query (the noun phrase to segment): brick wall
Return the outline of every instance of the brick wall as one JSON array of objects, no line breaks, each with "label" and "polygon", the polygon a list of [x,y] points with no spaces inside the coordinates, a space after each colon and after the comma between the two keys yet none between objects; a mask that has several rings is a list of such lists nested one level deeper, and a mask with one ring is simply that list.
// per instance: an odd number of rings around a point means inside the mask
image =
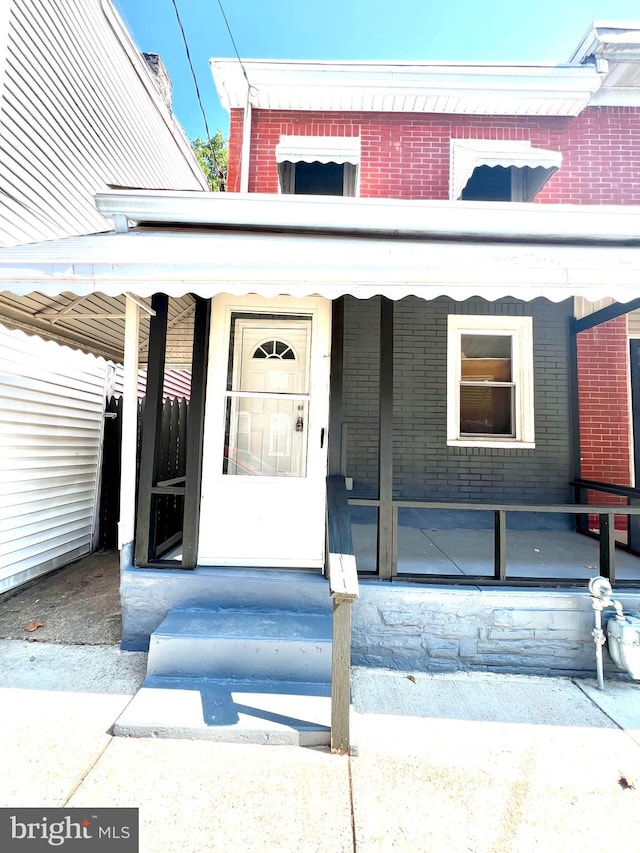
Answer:
[{"label": "brick wall", "polygon": [[[630,429],[627,318],[622,316],[578,335],[578,375],[581,446],[581,472],[584,479],[627,485],[631,485]],[[610,504],[625,503],[624,499],[602,493],[589,494],[590,502]],[[626,527],[624,520],[620,518],[615,522],[618,528]]]},{"label": "brick wall", "polygon": [[[395,302],[394,317],[394,492],[397,498],[451,501],[463,501],[564,503],[571,499],[567,317],[571,310],[570,303],[553,304],[541,299],[528,303],[504,299],[491,303],[477,298],[459,303],[444,298],[427,302],[414,297]],[[447,315],[453,312],[533,316],[536,446],[534,450],[448,447],[446,441],[447,375]],[[354,496],[369,497],[377,495],[378,409],[378,356],[379,300],[345,299],[345,421],[347,425],[347,474],[355,478]]]},{"label": "brick wall", "polygon": [[343,416],[347,431],[347,475],[355,477],[358,497],[373,498],[377,496],[379,439],[378,433],[379,423],[378,395],[379,379],[379,359],[380,299],[359,300],[346,296],[345,303],[344,355],[343,393],[345,402]]},{"label": "brick wall", "polygon": [[243,110],[235,109],[230,110],[230,120],[228,154],[227,190],[230,192],[240,192],[240,170],[243,128]]},{"label": "brick wall", "polygon": [[[361,140],[360,196],[418,199],[448,199],[450,138],[479,138],[517,140],[530,140],[534,146],[563,152],[563,164],[538,197],[539,202],[589,204],[640,204],[640,109],[619,107],[591,107],[577,117],[507,117],[389,113],[273,111],[255,110],[252,115],[252,151],[249,190],[253,192],[278,193],[275,147],[281,135],[359,136]],[[242,110],[232,110],[230,128],[229,191],[239,191],[239,162],[242,139]]]}]

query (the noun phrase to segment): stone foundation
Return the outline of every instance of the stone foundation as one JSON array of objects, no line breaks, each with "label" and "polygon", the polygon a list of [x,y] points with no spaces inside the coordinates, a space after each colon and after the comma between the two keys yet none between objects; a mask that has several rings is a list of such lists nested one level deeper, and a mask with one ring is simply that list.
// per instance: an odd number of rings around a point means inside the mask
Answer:
[{"label": "stone foundation", "polygon": [[[595,670],[595,647],[592,635],[594,615],[588,590],[553,590],[501,588],[454,588],[396,582],[389,584],[372,581],[360,581],[360,597],[353,608],[352,659],[354,664],[428,672],[470,669],[549,675],[592,675]],[[636,615],[640,607],[640,593],[618,594],[613,595],[622,602],[625,614]],[[605,609],[603,623],[610,613]],[[613,668],[605,654],[605,661]]]}]

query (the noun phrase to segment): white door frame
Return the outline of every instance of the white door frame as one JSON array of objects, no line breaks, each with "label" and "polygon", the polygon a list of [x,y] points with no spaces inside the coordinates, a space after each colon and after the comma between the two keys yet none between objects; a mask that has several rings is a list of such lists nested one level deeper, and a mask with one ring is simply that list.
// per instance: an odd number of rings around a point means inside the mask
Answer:
[{"label": "white door frame", "polygon": [[[224,294],[213,298],[205,422],[198,565],[206,565],[287,568],[324,568],[325,515],[331,331],[331,301],[320,297],[295,299],[291,297],[263,298],[255,296],[236,297]],[[311,317],[310,391],[306,477],[238,476],[223,474],[229,347],[232,314],[240,312]]]}]

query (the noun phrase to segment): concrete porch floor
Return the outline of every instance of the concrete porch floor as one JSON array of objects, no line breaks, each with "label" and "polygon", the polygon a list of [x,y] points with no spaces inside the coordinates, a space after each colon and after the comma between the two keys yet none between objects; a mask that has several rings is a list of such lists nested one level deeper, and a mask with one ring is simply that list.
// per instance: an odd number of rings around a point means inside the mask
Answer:
[{"label": "concrete porch floor", "polygon": [[[23,589],[0,598],[0,639],[21,639],[83,645],[119,645],[121,637],[120,571],[118,551],[94,553],[56,572],[35,581]],[[434,530],[399,526],[399,573],[433,575],[443,574],[461,576],[482,574],[490,578],[493,570],[493,532],[489,530]],[[510,530],[507,534],[508,573],[512,577],[554,577],[586,581],[599,573],[598,541],[567,531],[532,531]],[[373,571],[375,566],[376,525],[353,524],[353,539],[360,571]],[[616,554],[616,575],[618,579],[640,581],[640,559],[618,548]],[[34,623],[42,623],[31,631],[25,629]]]},{"label": "concrete porch floor", "polygon": [[[491,529],[432,529],[408,527],[400,525],[398,529],[398,574],[466,576],[475,575],[493,576],[493,557],[494,535]],[[569,531],[535,530],[507,530],[507,576],[513,578],[529,578],[590,579],[599,573],[599,542],[581,534]],[[359,572],[375,571],[376,526],[369,524],[352,524],[354,546]],[[616,552],[616,579],[640,581],[640,558],[617,547]]]}]

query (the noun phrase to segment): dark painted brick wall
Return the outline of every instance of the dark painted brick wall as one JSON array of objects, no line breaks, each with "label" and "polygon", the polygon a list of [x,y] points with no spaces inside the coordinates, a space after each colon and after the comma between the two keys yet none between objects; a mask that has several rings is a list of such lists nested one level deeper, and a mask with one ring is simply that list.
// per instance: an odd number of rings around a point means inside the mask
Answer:
[{"label": "dark painted brick wall", "polygon": [[[550,503],[571,501],[570,478],[570,445],[567,317],[570,313],[570,303],[558,305],[542,300],[526,303],[506,299],[493,303],[476,298],[460,304],[445,298],[427,302],[414,297],[395,302],[394,329],[395,353],[394,376],[394,497],[407,499]],[[446,447],[447,317],[449,313],[533,315],[536,446],[533,450]],[[355,479],[353,496],[370,497],[377,495],[379,299],[361,301],[347,297],[345,307],[345,418],[347,426],[347,474]]]},{"label": "dark painted brick wall", "polygon": [[358,300],[346,297],[345,302],[344,365],[343,391],[344,399],[344,420],[347,430],[347,475],[355,477],[354,495],[371,498],[377,496],[378,448],[378,400],[379,364],[380,299]]}]

